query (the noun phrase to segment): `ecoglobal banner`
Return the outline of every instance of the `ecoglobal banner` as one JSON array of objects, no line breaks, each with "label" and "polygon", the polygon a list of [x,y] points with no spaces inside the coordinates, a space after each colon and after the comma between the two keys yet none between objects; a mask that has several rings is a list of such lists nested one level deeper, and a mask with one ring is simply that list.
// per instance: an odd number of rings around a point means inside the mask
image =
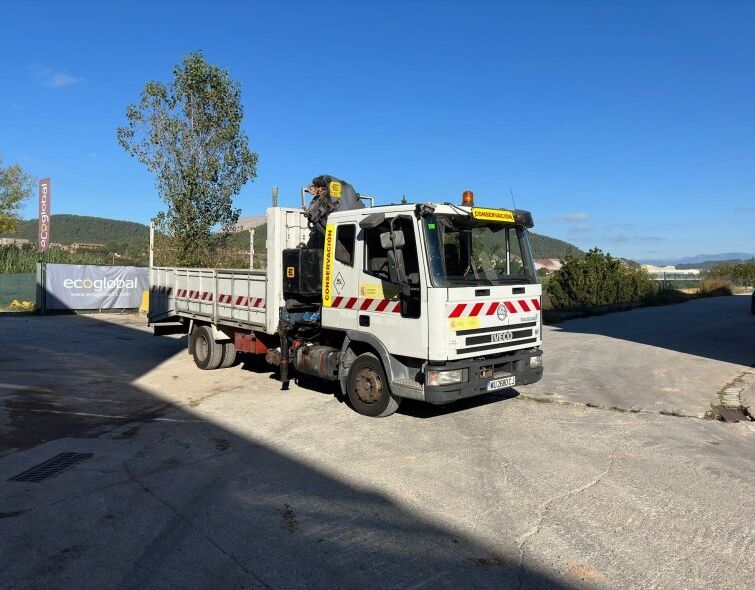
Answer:
[{"label": "ecoglobal banner", "polygon": [[44,308],[48,310],[83,310],[139,308],[142,300],[142,293],[149,289],[149,269],[145,267],[82,265],[43,263],[44,287]]}]

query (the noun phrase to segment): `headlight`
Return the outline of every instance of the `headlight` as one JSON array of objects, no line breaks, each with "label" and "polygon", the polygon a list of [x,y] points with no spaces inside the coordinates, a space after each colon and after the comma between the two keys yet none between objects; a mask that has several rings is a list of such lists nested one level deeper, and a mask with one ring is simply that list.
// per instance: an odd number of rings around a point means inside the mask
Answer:
[{"label": "headlight", "polygon": [[543,356],[539,355],[538,356],[534,356],[530,357],[530,367],[535,368],[542,367],[542,357]]},{"label": "headlight", "polygon": [[467,369],[458,369],[454,370],[430,370],[426,371],[426,384],[432,386],[448,385],[450,384],[459,383],[467,380]]}]

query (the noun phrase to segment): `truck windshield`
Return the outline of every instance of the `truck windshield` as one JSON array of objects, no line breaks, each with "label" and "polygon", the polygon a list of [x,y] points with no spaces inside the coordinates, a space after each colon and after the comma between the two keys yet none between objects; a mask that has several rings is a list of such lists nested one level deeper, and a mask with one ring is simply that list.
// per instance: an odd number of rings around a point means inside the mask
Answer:
[{"label": "truck windshield", "polygon": [[475,220],[469,216],[444,214],[428,215],[423,220],[428,252],[428,259],[433,285],[441,287],[480,285],[497,285],[519,283],[537,283],[526,230],[517,225]]}]

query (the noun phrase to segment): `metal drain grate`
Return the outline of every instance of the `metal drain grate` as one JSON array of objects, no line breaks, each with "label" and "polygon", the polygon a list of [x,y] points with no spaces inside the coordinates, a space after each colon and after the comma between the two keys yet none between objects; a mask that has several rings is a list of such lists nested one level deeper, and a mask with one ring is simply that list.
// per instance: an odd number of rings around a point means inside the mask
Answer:
[{"label": "metal drain grate", "polygon": [[93,453],[82,453],[64,452],[49,459],[9,479],[8,481],[31,482],[39,482],[51,477],[55,476],[77,464],[92,457]]}]

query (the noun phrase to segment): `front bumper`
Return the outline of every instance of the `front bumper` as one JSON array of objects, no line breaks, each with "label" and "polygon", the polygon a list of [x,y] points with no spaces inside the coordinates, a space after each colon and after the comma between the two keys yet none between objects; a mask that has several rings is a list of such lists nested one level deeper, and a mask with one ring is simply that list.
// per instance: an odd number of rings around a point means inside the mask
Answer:
[{"label": "front bumper", "polygon": [[542,378],[543,371],[542,364],[538,367],[530,367],[530,361],[532,357],[542,356],[542,351],[538,349],[528,349],[505,355],[481,359],[465,359],[457,361],[451,361],[443,365],[428,364],[426,370],[434,369],[447,370],[467,368],[469,378],[466,382],[435,386],[424,385],[424,398],[428,403],[437,404],[444,404],[457,400],[487,393],[487,384],[494,376],[482,376],[492,369],[493,375],[505,373],[516,377],[516,386],[534,383]]}]

